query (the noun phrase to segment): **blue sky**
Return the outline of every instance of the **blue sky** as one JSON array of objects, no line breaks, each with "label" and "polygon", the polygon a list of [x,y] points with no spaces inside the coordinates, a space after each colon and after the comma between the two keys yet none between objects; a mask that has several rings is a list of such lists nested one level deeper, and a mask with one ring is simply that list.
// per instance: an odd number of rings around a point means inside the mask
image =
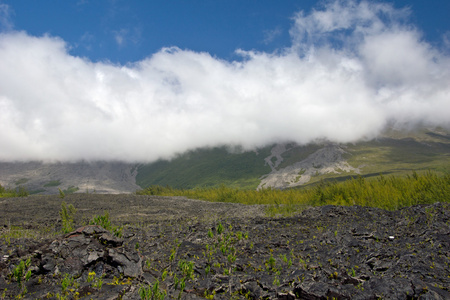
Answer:
[{"label": "blue sky", "polygon": [[29,160],[58,161],[97,160],[152,161],[161,158],[169,158],[190,149],[223,145],[238,146],[250,150],[277,142],[294,142],[302,144],[325,140],[344,143],[377,138],[388,126],[407,131],[421,126],[450,128],[450,28],[449,23],[450,1],[372,1],[338,0],[322,1],[218,1],[48,1],[0,0],[0,142],[0,161]]},{"label": "blue sky", "polygon": [[86,56],[93,60],[101,60],[108,59],[114,62],[124,63],[140,60],[156,52],[163,47],[175,46],[196,51],[205,51],[222,58],[229,59],[235,58],[234,51],[239,48],[248,50],[255,49],[266,51],[273,51],[281,47],[289,46],[290,41],[288,32],[293,14],[300,9],[309,9],[311,5],[305,5],[298,1],[287,0],[281,5],[276,1],[120,1],[14,1],[3,2],[9,4],[13,13],[11,18],[15,28],[38,36],[46,33],[60,37],[70,44],[72,54]]},{"label": "blue sky", "polygon": [[[74,1],[43,1],[14,0],[2,2],[9,5],[11,23],[14,29],[23,30],[34,36],[41,36],[45,34],[62,38],[69,45],[71,54],[86,57],[94,61],[105,60],[124,64],[141,60],[166,47],[176,46],[182,49],[189,49],[195,51],[205,51],[214,56],[228,60],[239,59],[234,53],[236,49],[251,50],[270,52],[291,46],[291,39],[289,33],[295,13],[301,10],[307,12],[314,8],[319,9],[324,1],[286,0],[281,1],[255,0],[173,1],[126,1],[122,0],[114,1],[108,0],[90,1],[86,0]],[[440,44],[444,35],[450,31],[450,1],[434,0],[428,1],[418,0],[414,1],[398,0],[392,2],[395,8],[409,7],[411,11],[410,21],[424,33],[424,38],[433,43]]]}]

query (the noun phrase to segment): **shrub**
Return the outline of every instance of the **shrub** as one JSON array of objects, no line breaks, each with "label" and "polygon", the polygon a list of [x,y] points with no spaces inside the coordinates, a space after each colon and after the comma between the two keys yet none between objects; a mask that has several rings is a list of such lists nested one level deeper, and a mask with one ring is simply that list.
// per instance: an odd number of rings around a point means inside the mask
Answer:
[{"label": "shrub", "polygon": [[60,215],[62,223],[62,229],[63,233],[68,233],[72,231],[73,231],[74,215],[76,211],[75,207],[71,204],[68,205],[63,201],[61,205]]},{"label": "shrub", "polygon": [[96,216],[91,220],[89,224],[92,225],[96,225],[101,226],[107,230],[111,232],[116,236],[118,237],[122,237],[123,227],[124,226],[113,226],[111,223],[108,212],[104,212],[106,213],[104,215]]},{"label": "shrub", "polygon": [[12,277],[16,280],[20,290],[20,294],[16,297],[20,299],[26,294],[27,290],[27,289],[25,285],[25,282],[29,280],[31,276],[31,270],[29,270],[30,264],[31,266],[31,259],[29,258],[24,262],[22,259],[18,264],[12,271]]}]

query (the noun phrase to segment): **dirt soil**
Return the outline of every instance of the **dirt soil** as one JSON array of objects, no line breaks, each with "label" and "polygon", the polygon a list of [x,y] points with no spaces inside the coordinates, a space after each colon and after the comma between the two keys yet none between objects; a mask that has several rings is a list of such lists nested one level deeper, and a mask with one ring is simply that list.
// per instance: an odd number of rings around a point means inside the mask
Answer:
[{"label": "dirt soil", "polygon": [[[328,206],[308,208],[297,216],[270,218],[265,215],[265,206],[250,206],[228,203],[212,203],[180,197],[169,197],[125,195],[71,194],[62,199],[57,196],[32,196],[25,198],[0,199],[0,223],[2,227],[0,245],[0,299],[13,299],[20,293],[26,299],[185,299],[423,299],[450,299],[450,205],[446,203],[411,207],[391,212],[373,208]],[[74,227],[80,230],[67,234],[61,234],[62,225],[59,214],[62,201],[75,206]],[[96,226],[86,226],[91,218],[108,213],[113,226],[124,226],[118,237]],[[12,275],[19,265],[29,258],[30,262],[18,276]]]}]

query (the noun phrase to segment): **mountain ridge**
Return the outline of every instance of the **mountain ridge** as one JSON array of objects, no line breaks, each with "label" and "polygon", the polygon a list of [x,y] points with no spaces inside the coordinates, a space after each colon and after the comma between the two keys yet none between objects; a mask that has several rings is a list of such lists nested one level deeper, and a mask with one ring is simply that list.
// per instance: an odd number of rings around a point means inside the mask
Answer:
[{"label": "mountain ridge", "polygon": [[0,184],[5,187],[14,189],[22,185],[32,193],[41,194],[57,194],[60,189],[66,192],[105,193],[131,193],[151,185],[171,186],[175,188],[194,188],[224,185],[246,189],[277,188],[293,188],[305,186],[324,180],[343,180],[352,176],[360,176],[369,177],[384,174],[402,175],[411,171],[430,170],[440,173],[450,172],[450,131],[441,128],[433,129],[422,128],[407,132],[390,129],[374,140],[343,144],[322,141],[314,144],[300,145],[293,143],[279,143],[251,151],[230,150],[227,146],[196,149],[179,155],[171,160],[161,160],[147,164],[101,161],[91,162],[51,163],[33,162],[0,162]]}]

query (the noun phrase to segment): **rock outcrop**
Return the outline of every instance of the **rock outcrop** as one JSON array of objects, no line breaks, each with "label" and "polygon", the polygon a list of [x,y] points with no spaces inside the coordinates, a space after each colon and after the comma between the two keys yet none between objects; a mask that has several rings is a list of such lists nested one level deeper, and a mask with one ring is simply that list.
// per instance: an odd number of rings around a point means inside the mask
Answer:
[{"label": "rock outcrop", "polygon": [[[283,159],[281,155],[286,149],[284,145],[276,145],[272,150],[271,156],[267,157],[265,161],[271,167],[272,172],[262,177],[258,189],[265,188],[291,188],[297,186],[303,185],[309,182],[313,176],[316,176],[331,173],[339,174],[352,172],[359,174],[360,170],[348,164],[348,163],[344,158],[345,151],[342,146],[335,144],[329,144],[311,154],[305,159],[283,168],[276,168],[279,166]],[[273,158],[275,158],[275,162],[271,162]]]},{"label": "rock outcrop", "polygon": [[123,240],[114,236],[105,229],[99,226],[94,225],[90,225],[79,228],[60,239],[54,240],[50,245],[46,245],[40,249],[36,251],[36,259],[40,260],[39,268],[45,274],[49,273],[56,275],[60,273],[70,274],[75,277],[79,277],[96,270],[101,270],[101,273],[107,272],[112,275],[134,277],[142,276],[142,259],[136,251],[131,251],[123,246]]}]

